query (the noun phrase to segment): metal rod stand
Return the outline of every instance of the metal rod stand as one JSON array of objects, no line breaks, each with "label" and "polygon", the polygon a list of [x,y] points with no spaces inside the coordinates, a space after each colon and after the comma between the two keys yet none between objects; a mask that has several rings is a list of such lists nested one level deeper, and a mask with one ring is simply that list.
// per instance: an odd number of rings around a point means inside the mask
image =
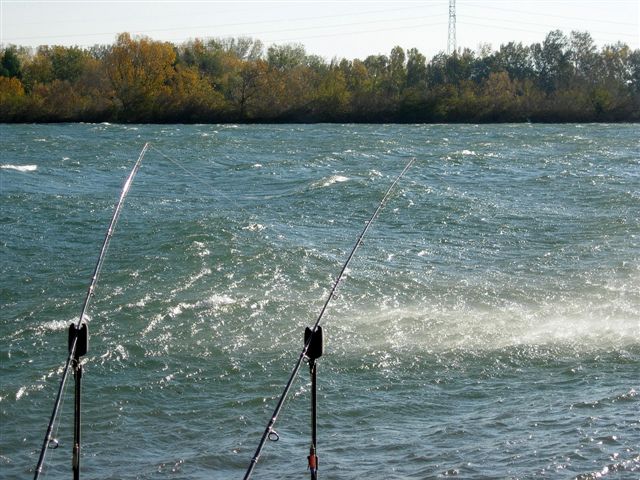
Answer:
[{"label": "metal rod stand", "polygon": [[310,452],[308,458],[309,469],[311,476],[311,480],[317,480],[318,476],[317,436],[317,359],[323,354],[323,342],[322,327],[318,326],[314,333],[309,327],[305,331],[305,344],[310,344],[306,355],[308,356],[311,380],[311,439]]},{"label": "metal rod stand", "polygon": [[72,361],[72,367],[75,381],[74,422],[74,436],[72,462],[73,480],[80,480],[80,464],[81,442],[81,387],[83,368],[80,359],[81,356],[85,355],[88,349],[88,328],[87,324],[83,322],[79,330],[75,324],[71,324],[69,330],[69,345],[70,351],[75,344],[74,355]]}]

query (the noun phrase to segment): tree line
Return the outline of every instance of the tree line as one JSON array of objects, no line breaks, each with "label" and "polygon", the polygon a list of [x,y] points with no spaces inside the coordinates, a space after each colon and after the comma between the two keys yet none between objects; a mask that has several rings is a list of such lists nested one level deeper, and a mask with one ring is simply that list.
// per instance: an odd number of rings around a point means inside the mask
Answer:
[{"label": "tree line", "polygon": [[32,49],[11,45],[0,49],[0,122],[137,122],[146,123],[293,122],[542,122],[640,121],[640,51],[619,42],[599,49],[588,32],[572,32],[568,36],[557,30],[549,32],[542,42],[529,45],[513,42],[501,45],[496,51],[485,45],[475,52],[465,48],[451,54],[440,53],[429,60],[416,49],[393,48],[389,54],[371,55],[363,60],[334,59],[330,61],[307,53],[301,44],[273,45],[265,49],[261,41],[249,38],[197,39],[178,45],[123,33],[110,45],[98,45],[91,48],[48,46]]}]

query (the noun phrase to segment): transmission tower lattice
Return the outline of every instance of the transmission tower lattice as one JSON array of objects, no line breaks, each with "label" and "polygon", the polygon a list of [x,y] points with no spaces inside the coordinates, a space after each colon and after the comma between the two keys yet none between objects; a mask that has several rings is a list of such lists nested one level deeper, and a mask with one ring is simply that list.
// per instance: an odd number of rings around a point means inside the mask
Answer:
[{"label": "transmission tower lattice", "polygon": [[449,17],[448,34],[447,53],[450,54],[456,51],[456,21],[455,4],[455,0],[449,0]]}]

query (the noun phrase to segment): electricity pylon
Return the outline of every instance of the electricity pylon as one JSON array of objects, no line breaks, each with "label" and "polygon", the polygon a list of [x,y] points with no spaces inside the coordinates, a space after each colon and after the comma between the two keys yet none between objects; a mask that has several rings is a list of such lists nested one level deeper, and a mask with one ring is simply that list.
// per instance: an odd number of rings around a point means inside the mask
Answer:
[{"label": "electricity pylon", "polygon": [[448,35],[447,54],[451,54],[451,53],[456,51],[456,21],[455,4],[455,0],[449,0],[449,16]]}]

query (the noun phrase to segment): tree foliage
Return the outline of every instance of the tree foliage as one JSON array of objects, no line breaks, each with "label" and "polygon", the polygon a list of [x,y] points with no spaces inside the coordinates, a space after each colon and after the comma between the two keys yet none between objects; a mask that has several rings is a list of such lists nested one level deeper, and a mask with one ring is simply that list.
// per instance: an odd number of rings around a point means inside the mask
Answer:
[{"label": "tree foliage", "polygon": [[388,54],[371,55],[362,60],[334,59],[329,62],[307,52],[301,44],[270,45],[266,50],[261,41],[246,37],[188,41],[180,46],[122,33],[112,45],[98,45],[91,48],[43,46],[34,51],[13,45],[0,50],[0,122],[67,121],[177,122],[449,122],[576,121],[640,121],[640,51],[618,43],[598,48],[588,32],[571,32],[568,36],[557,29],[548,33],[542,42],[528,45],[513,42],[502,45],[495,51],[485,44],[476,52],[465,48],[450,55],[440,53],[429,60],[415,48],[394,47]]}]

